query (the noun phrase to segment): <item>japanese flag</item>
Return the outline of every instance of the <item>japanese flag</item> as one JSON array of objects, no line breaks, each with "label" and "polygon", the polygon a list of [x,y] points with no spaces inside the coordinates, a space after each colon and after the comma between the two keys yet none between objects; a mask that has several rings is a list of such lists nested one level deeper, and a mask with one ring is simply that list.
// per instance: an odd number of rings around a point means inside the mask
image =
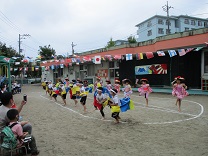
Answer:
[{"label": "japanese flag", "polygon": [[95,58],[94,63],[97,64],[101,64],[101,56],[95,56]]}]

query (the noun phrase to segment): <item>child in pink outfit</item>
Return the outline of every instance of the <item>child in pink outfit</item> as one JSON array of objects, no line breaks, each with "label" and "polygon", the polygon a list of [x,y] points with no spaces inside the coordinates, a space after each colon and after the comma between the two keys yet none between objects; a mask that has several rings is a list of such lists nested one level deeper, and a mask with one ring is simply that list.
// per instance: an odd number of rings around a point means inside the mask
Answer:
[{"label": "child in pink outfit", "polygon": [[146,105],[148,108],[148,97],[151,92],[152,92],[152,88],[151,90],[149,83],[148,85],[148,80],[146,79],[141,79],[140,82],[142,83],[140,88],[138,88],[138,92],[140,92],[139,96],[140,94],[140,96],[143,95],[145,96],[146,101]]},{"label": "child in pink outfit", "polygon": [[120,93],[120,81],[119,80],[115,80],[114,88],[117,90],[117,93]]},{"label": "child in pink outfit", "polygon": [[180,83],[185,80],[183,77],[178,76],[178,78],[177,76],[173,82],[172,81],[173,88],[172,95],[177,97],[176,104],[177,106],[178,104],[178,110],[180,113],[181,109],[181,103],[182,99],[186,96],[188,96],[188,92],[186,91],[187,87],[184,83]]}]

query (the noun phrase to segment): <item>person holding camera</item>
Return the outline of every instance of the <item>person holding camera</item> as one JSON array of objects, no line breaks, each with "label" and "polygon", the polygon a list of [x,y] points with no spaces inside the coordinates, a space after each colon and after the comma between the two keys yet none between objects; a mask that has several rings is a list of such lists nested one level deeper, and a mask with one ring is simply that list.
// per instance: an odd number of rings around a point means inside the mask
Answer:
[{"label": "person holding camera", "polygon": [[[6,125],[6,124],[10,122],[8,118],[7,117],[7,113],[12,107],[14,103],[13,96],[11,92],[6,92],[1,95],[1,99],[2,105],[0,107],[0,133]],[[29,121],[21,121],[20,123],[22,126],[24,132],[28,132],[30,135],[32,132],[32,126],[27,122]],[[19,113],[20,113],[22,109],[27,102],[26,100],[28,99],[24,99],[21,103],[17,109]]]}]

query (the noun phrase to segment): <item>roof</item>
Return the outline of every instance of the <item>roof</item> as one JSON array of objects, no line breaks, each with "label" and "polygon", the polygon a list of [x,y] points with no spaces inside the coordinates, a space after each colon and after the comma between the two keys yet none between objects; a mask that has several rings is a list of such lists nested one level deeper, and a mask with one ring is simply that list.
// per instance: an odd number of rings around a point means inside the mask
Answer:
[{"label": "roof", "polygon": [[180,15],[175,17],[181,18],[179,17],[181,17],[193,19],[207,21],[208,23],[208,19],[204,18],[200,18],[186,15]]},{"label": "roof", "polygon": [[[177,19],[181,17],[189,18],[194,19],[208,21],[208,19],[195,17],[186,15],[180,15],[178,16],[169,16],[170,19]],[[159,15],[155,15],[153,16],[138,24],[135,26],[137,27],[142,24],[150,20],[158,17],[159,18],[167,18],[167,16]]]},{"label": "roof", "polygon": [[[137,27],[142,24],[152,19],[157,18],[167,18],[167,16],[159,15],[155,15],[153,16],[138,24],[135,26]],[[178,19],[175,17],[170,16],[169,18],[172,19]]]},{"label": "roof", "polygon": [[14,60],[10,58],[4,57],[6,56],[0,56],[0,63],[1,63],[5,64],[13,62]]}]

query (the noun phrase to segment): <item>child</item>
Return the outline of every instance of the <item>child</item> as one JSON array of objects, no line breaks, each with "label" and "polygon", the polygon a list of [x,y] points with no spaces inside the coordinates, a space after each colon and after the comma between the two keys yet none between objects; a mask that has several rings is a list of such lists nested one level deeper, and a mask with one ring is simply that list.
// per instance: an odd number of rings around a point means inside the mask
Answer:
[{"label": "child", "polygon": [[112,88],[111,81],[110,80],[106,80],[106,88],[110,91]]},{"label": "child", "polygon": [[17,139],[18,143],[18,147],[22,145],[23,143],[24,138],[27,136],[31,137],[31,141],[29,142],[29,146],[31,149],[31,155],[33,156],[37,156],[39,153],[39,151],[37,150],[35,138],[31,135],[28,134],[28,132],[23,132],[23,131],[22,127],[18,121],[19,117],[19,113],[17,109],[11,109],[7,112],[7,116],[10,121],[9,126],[10,126],[12,131]]},{"label": "child", "polygon": [[57,99],[57,88],[55,84],[54,84],[52,88],[52,92],[51,99],[52,101],[52,96],[56,102],[57,101],[56,97]]},{"label": "child", "polygon": [[75,107],[77,105],[78,101],[76,100],[77,94],[77,88],[78,86],[76,84],[76,80],[72,80],[73,86],[71,87],[71,91],[72,95],[71,98],[75,103]]},{"label": "child", "polygon": [[66,106],[66,96],[67,92],[66,94],[66,89],[64,85],[65,84],[60,84],[60,86],[61,96],[64,103],[64,106]]},{"label": "child", "polygon": [[138,88],[138,92],[140,92],[139,96],[140,94],[140,96],[143,95],[144,95],[144,96],[146,100],[146,107],[148,107],[148,98],[149,94],[153,91],[152,90],[149,85],[148,82],[148,80],[143,78],[143,79],[140,80],[141,84],[142,83],[140,88]]},{"label": "child", "polygon": [[119,115],[120,111],[119,103],[119,99],[117,95],[117,90],[116,89],[112,89],[110,92],[112,96],[112,98],[109,102],[110,108],[111,106],[112,117],[116,119],[116,123],[119,123],[119,119],[120,119]]},{"label": "child", "polygon": [[117,91],[117,93],[120,93],[120,81],[119,80],[115,80],[115,84],[114,87]]},{"label": "child", "polygon": [[131,81],[129,79],[125,79],[123,80],[124,90],[123,88],[124,93],[124,97],[125,97],[129,98],[132,93],[134,93],[132,91],[131,84],[130,86]]},{"label": "child", "polygon": [[188,96],[188,92],[186,91],[187,87],[184,83],[180,83],[183,82],[185,79],[183,77],[179,76],[178,77],[177,76],[173,82],[172,81],[173,88],[172,95],[177,97],[176,104],[177,106],[178,104],[178,111],[181,112],[181,103],[182,99],[186,96]]},{"label": "child", "polygon": [[85,106],[87,97],[87,92],[85,91],[85,87],[83,86],[83,82],[81,81],[79,82],[80,86],[80,97],[81,95],[80,103],[83,105],[84,109],[84,113],[88,112],[86,110],[86,104]]},{"label": "child", "polygon": [[102,87],[102,82],[101,77],[96,77],[96,81],[94,85],[94,86],[95,91],[98,87]]},{"label": "child", "polygon": [[103,110],[105,106],[104,104],[103,106],[104,103],[107,99],[106,95],[102,93],[103,89],[104,88],[100,87],[97,89],[97,92],[96,99],[98,103],[97,106],[100,110],[100,112],[102,116],[102,120],[106,119],[105,118],[105,115],[103,111]]},{"label": "child", "polygon": [[48,88],[48,92],[51,98],[52,94],[52,88],[53,86],[52,81],[49,81]]}]

